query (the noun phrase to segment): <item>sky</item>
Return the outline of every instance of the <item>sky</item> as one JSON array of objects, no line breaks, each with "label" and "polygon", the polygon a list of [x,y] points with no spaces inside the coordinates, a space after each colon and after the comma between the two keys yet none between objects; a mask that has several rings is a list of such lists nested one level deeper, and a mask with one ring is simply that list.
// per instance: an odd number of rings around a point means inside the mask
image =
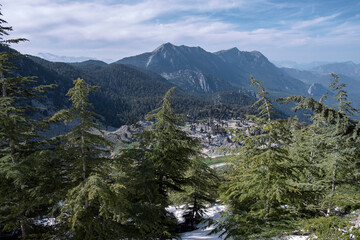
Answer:
[{"label": "sky", "polygon": [[228,49],[235,47],[242,51],[258,50],[272,61],[288,60],[304,63],[315,61],[339,62],[348,61],[360,62],[360,0],[354,0],[86,0],[2,0],[2,17],[13,29],[9,38],[26,37],[29,41],[12,46],[19,51],[29,54],[49,53],[62,56],[79,57],[83,56],[111,62],[126,57],[152,51],[163,43],[170,42],[175,45],[198,46],[210,52]]}]

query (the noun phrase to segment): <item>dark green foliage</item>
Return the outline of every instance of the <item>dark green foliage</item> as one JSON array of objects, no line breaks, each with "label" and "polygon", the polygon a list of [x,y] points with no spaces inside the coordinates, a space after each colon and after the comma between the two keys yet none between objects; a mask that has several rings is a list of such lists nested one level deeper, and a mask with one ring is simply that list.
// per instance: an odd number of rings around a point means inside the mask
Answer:
[{"label": "dark green foliage", "polygon": [[236,239],[258,238],[263,237],[269,238],[287,232],[296,226],[294,221],[297,217],[297,207],[300,203],[302,198],[300,190],[296,187],[297,175],[299,170],[289,155],[289,146],[291,143],[291,135],[284,120],[272,120],[273,108],[271,101],[267,97],[267,93],[260,83],[256,81],[252,78],[252,84],[259,88],[258,99],[254,105],[259,105],[259,110],[258,117],[254,116],[247,117],[254,124],[247,131],[238,133],[235,139],[241,145],[240,149],[236,150],[236,154],[223,183],[221,192],[222,198],[230,207],[229,212],[224,214],[225,220],[218,220],[215,224],[217,225],[215,232],[225,229],[224,235],[228,238],[232,237]]},{"label": "dark green foliage", "polygon": [[126,183],[128,201],[132,203],[129,215],[134,221],[130,224],[136,229],[133,237],[144,239],[148,238],[151,239],[157,238],[164,239],[175,237],[176,224],[176,220],[173,215],[165,209],[170,204],[169,193],[183,191],[190,182],[186,174],[194,164],[193,157],[199,155],[199,144],[198,140],[193,139],[185,132],[181,130],[181,125],[183,121],[183,116],[178,114],[172,106],[170,99],[174,91],[172,87],[165,95],[158,108],[147,115],[147,120],[152,120],[155,122],[142,132],[138,139],[139,145],[131,149],[125,149],[120,153],[120,157],[132,163],[133,167],[129,168],[127,174],[128,180]]},{"label": "dark green foliage", "polygon": [[185,211],[183,216],[185,220],[185,230],[191,230],[195,229],[196,224],[200,222],[205,212],[205,208],[210,205],[215,203],[218,198],[218,194],[217,192],[219,183],[219,179],[215,170],[205,164],[204,160],[200,156],[195,159],[192,167],[188,171],[186,175],[189,181],[189,185],[184,188],[184,191],[176,193],[170,193],[172,199],[176,205],[181,205],[185,204]]},{"label": "dark green foliage", "polygon": [[356,139],[360,132],[360,126],[359,121],[354,119],[350,119],[348,115],[344,111],[339,111],[333,108],[327,106],[320,101],[316,101],[316,100],[310,97],[298,96],[291,96],[289,97],[281,98],[277,100],[285,103],[290,102],[296,102],[297,106],[293,109],[296,111],[302,109],[310,109],[314,114],[318,114],[319,116],[323,117],[326,122],[333,125],[336,125],[336,130],[335,134]]},{"label": "dark green foliage", "polygon": [[321,137],[325,132],[324,122],[316,118],[312,118],[313,122],[312,124],[300,124],[296,119],[291,123],[290,127],[292,134],[292,143],[289,152],[295,162],[302,170],[298,176],[299,180],[297,186],[305,195],[307,200],[307,204],[303,206],[302,212],[303,216],[315,214],[319,211],[318,205],[322,197],[324,197],[324,189],[326,188],[324,185],[323,172],[321,169],[321,163],[325,157],[325,152],[328,147],[327,143]]},{"label": "dark green foliage", "polygon": [[[56,99],[55,103],[66,105],[67,101],[61,98],[70,87],[72,79],[80,77],[85,79],[92,84],[98,85],[102,88],[90,95],[90,100],[95,107],[94,111],[105,118],[101,120],[107,125],[117,127],[123,124],[133,123],[141,119],[156,106],[168,89],[174,86],[165,79],[158,75],[149,71],[140,70],[133,67],[120,64],[104,64],[94,63],[90,61],[78,64],[56,63],[49,62],[35,57],[30,57],[30,59],[25,59],[21,72],[26,72],[31,70],[43,81],[58,83],[60,89],[55,92],[49,92],[49,99]],[[244,93],[232,92],[223,92],[206,95],[190,94],[178,89],[177,93],[172,100],[174,105],[181,113],[188,114],[197,119],[211,116],[218,118],[229,118],[237,116],[242,116],[251,111],[248,107],[255,100]]]},{"label": "dark green foliage", "polygon": [[349,236],[338,230],[339,227],[344,225],[345,221],[336,216],[347,214],[350,210],[359,206],[358,168],[358,134],[359,121],[352,119],[348,116],[357,111],[351,106],[351,102],[347,100],[347,94],[343,89],[346,85],[339,83],[337,75],[333,74],[333,81],[330,87],[336,92],[335,97],[338,102],[337,110],[323,104],[324,95],[319,101],[315,101],[314,99],[294,96],[283,99],[281,101],[294,101],[298,103],[295,109],[312,109],[314,115],[312,118],[313,124],[296,132],[296,141],[292,148],[293,153],[298,162],[303,162],[305,171],[302,180],[307,189],[316,193],[316,196],[307,207],[311,219],[307,221],[303,220],[303,226],[310,231],[314,231],[319,238],[328,235],[330,239],[348,239]]},{"label": "dark green foliage", "polygon": [[165,209],[168,205],[167,197],[159,193],[156,174],[154,171],[153,167],[144,157],[144,153],[143,149],[136,148],[123,151],[120,156],[123,161],[127,161],[131,163],[131,166],[125,170],[126,174],[124,179],[126,200],[129,204],[125,210],[125,216],[130,220],[127,223],[127,237],[138,239],[155,239],[159,238],[168,239],[175,237],[176,221],[175,217]]},{"label": "dark green foliage", "polygon": [[359,229],[353,229],[350,223],[349,224],[350,219],[333,216],[334,217],[323,217],[311,219],[303,222],[304,231],[310,234],[309,239],[316,239],[339,240],[342,239],[346,240],[351,239],[357,239],[360,235]]},{"label": "dark green foliage", "polygon": [[24,39],[15,39],[5,40],[4,38],[12,28],[2,26],[7,22],[1,19],[0,20],[0,110],[0,224],[5,231],[16,230],[20,229],[22,238],[30,238],[39,239],[42,237],[38,233],[39,227],[36,226],[34,220],[37,216],[48,214],[53,203],[49,199],[55,195],[51,192],[46,191],[54,185],[49,180],[54,176],[50,169],[54,163],[50,156],[46,156],[48,144],[39,137],[39,133],[44,124],[39,121],[37,122],[29,118],[28,113],[37,109],[29,106],[26,101],[30,99],[34,99],[51,86],[35,86],[35,81],[33,77],[29,77],[15,76],[13,73],[16,67],[13,60],[21,55],[13,51],[8,48],[9,44],[26,40]]},{"label": "dark green foliage", "polygon": [[156,171],[159,187],[159,193],[166,195],[166,192],[170,189],[174,190],[178,189],[185,180],[184,176],[186,171],[191,167],[192,163],[191,156],[197,155],[199,148],[199,142],[191,137],[185,132],[181,130],[180,125],[184,119],[174,110],[170,101],[170,98],[176,88],[171,88],[165,95],[161,103],[161,107],[156,109],[146,116],[147,120],[155,120],[155,123],[145,130],[143,134],[144,143],[151,151],[146,152],[145,156],[152,164]]},{"label": "dark green foliage", "polygon": [[60,225],[65,239],[108,239],[121,234],[122,208],[123,204],[120,193],[123,187],[119,174],[122,172],[117,163],[108,158],[108,143],[102,135],[102,131],[99,128],[96,121],[95,115],[91,110],[92,106],[88,101],[89,92],[97,88],[89,85],[82,79],[79,78],[74,81],[75,86],[69,90],[68,95],[72,103],[73,108],[59,111],[50,119],[53,121],[63,121],[67,124],[71,123],[74,124],[72,131],[64,135],[59,137],[62,143],[59,147],[59,158],[63,159],[63,165],[64,176],[63,181],[66,181],[66,196],[62,201],[60,220]]}]

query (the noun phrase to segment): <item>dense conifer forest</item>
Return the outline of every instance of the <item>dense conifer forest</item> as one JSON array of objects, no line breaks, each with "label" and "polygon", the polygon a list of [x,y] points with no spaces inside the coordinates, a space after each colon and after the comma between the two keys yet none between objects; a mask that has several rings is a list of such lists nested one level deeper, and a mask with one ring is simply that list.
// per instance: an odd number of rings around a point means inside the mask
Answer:
[{"label": "dense conifer forest", "polygon": [[[149,112],[156,107],[158,103],[166,92],[174,85],[157,74],[130,66],[117,63],[108,64],[100,62],[87,61],[80,64],[75,64],[52,62],[47,61],[37,57],[30,56],[17,60],[22,67],[15,72],[24,76],[37,74],[38,80],[47,83],[57,84],[59,86],[47,93],[56,109],[65,106],[70,106],[69,100],[64,97],[68,89],[72,87],[72,81],[79,77],[85,79],[90,84],[96,85],[100,87],[98,90],[91,93],[88,100],[94,104],[94,111],[102,116],[101,120],[103,125],[115,127],[119,127],[124,124],[131,124],[140,120]],[[173,103],[177,110],[184,114],[193,116],[196,119],[208,117],[229,119],[238,116],[243,116],[252,110],[248,107],[255,101],[254,97],[246,92],[230,91],[217,92],[209,95],[190,93],[178,88],[173,99]]]},{"label": "dense conifer forest", "polygon": [[[26,39],[4,40],[12,30],[4,20],[0,20],[0,89],[0,235],[6,239],[154,239],[172,239],[180,237],[179,232],[193,230],[202,219],[206,207],[219,201],[227,206],[220,219],[208,219],[208,224],[216,226],[212,233],[220,232],[225,239],[268,239],[290,235],[295,233],[307,235],[311,239],[359,239],[360,209],[359,159],[360,123],[351,116],[358,110],[351,106],[341,80],[333,73],[331,86],[338,106],[326,106],[323,101],[327,94],[318,101],[310,97],[292,96],[281,98],[278,102],[296,104],[295,111],[308,109],[311,113],[311,122],[304,123],[295,118],[277,118],[275,107],[262,84],[251,77],[252,85],[258,89],[255,104],[243,111],[231,110],[231,117],[218,109],[230,107],[237,95],[226,95],[226,101],[231,105],[197,105],[193,115],[199,118],[211,116],[221,119],[239,117],[246,114],[249,127],[245,130],[232,130],[237,148],[227,149],[233,157],[220,172],[206,164],[200,140],[192,137],[183,128],[185,117],[176,111],[173,104],[191,108],[191,99],[185,102],[175,94],[175,88],[170,86],[162,98],[152,98],[154,108],[139,103],[148,113],[145,118],[153,123],[138,133],[134,142],[123,147],[115,153],[111,142],[106,139],[100,125],[100,115],[94,112],[94,104],[124,105],[120,99],[109,97],[108,101],[99,101],[91,94],[102,90],[97,86],[91,85],[87,79],[76,76],[69,90],[65,94],[69,101],[69,107],[48,116],[32,118],[34,112],[42,110],[29,105],[29,100],[43,97],[45,92],[54,90],[56,85],[40,85],[34,77],[13,75],[17,67],[15,59],[22,57],[19,53],[7,50],[9,46]],[[58,122],[71,125],[71,130],[50,138],[45,133],[51,125]],[[180,224],[167,207],[175,204],[187,206],[184,216],[185,222]]]}]

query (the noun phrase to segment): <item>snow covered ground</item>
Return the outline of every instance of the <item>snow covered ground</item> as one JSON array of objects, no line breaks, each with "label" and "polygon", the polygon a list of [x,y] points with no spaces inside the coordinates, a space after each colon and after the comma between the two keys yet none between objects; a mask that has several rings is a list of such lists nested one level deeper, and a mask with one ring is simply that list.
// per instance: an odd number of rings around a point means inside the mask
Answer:
[{"label": "snow covered ground", "polygon": [[[205,224],[198,224],[198,229],[190,232],[185,232],[180,235],[183,240],[194,240],[198,239],[207,240],[224,239],[219,237],[220,233],[211,235],[207,235],[215,228],[213,227],[208,227],[205,229],[201,229],[203,228]],[[205,218],[219,218],[220,216],[220,212],[227,208],[223,205],[216,204],[206,209]],[[168,209],[169,211],[174,213],[175,217],[177,218],[179,222],[183,222],[184,220],[182,217],[184,210],[180,208],[183,206],[177,208],[171,205]]]},{"label": "snow covered ground", "polygon": [[[221,233],[221,232],[216,234],[208,235],[214,228],[213,226],[208,227],[204,229],[203,230],[204,224],[198,224],[198,229],[190,232],[185,232],[180,235],[183,240],[195,240],[199,239],[204,240],[213,240],[224,239],[220,237]],[[220,216],[220,212],[226,209],[225,205],[216,204],[206,209],[206,217],[204,218],[219,218]],[[172,212],[173,212],[179,221],[179,222],[183,222],[185,220],[181,217],[184,211],[181,207],[177,208],[173,206],[172,206],[167,209]],[[308,237],[304,236],[289,236],[285,238],[282,239],[291,240],[304,240]]]}]

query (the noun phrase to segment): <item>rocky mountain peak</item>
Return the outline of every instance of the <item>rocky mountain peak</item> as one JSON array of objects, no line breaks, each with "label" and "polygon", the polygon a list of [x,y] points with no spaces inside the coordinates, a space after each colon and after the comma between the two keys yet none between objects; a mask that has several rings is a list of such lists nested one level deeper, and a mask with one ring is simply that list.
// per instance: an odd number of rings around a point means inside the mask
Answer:
[{"label": "rocky mountain peak", "polygon": [[328,91],[327,90],[323,85],[322,85],[318,83],[312,83],[308,89],[308,94],[312,96],[321,96]]},{"label": "rocky mountain peak", "polygon": [[240,54],[241,53],[239,49],[236,47],[234,47],[226,50],[222,50],[214,53],[214,54],[219,55],[231,55],[236,56]]},{"label": "rocky mountain peak", "polygon": [[251,51],[250,54],[256,58],[266,58],[267,59],[261,52],[257,51]]},{"label": "rocky mountain peak", "polygon": [[178,47],[174,45],[169,42],[168,42],[166,43],[165,43],[156,48],[152,53],[154,54],[155,53],[174,50]]},{"label": "rocky mountain peak", "polygon": [[173,44],[169,42],[161,45],[152,52],[152,55],[161,53],[162,54],[166,52],[170,54],[181,54],[185,55],[190,54],[202,54],[207,52],[199,46],[195,47],[191,47],[183,45],[179,46],[173,45]]},{"label": "rocky mountain peak", "polygon": [[217,55],[225,61],[228,62],[236,64],[245,65],[259,63],[270,63],[268,60],[261,52],[257,51],[250,51],[252,52],[245,51],[241,51],[237,48],[235,47],[227,50],[223,50],[215,53]]},{"label": "rocky mountain peak", "polygon": [[239,49],[236,47],[234,47],[232,48],[224,51],[232,54],[236,54],[237,55],[241,53]]}]

